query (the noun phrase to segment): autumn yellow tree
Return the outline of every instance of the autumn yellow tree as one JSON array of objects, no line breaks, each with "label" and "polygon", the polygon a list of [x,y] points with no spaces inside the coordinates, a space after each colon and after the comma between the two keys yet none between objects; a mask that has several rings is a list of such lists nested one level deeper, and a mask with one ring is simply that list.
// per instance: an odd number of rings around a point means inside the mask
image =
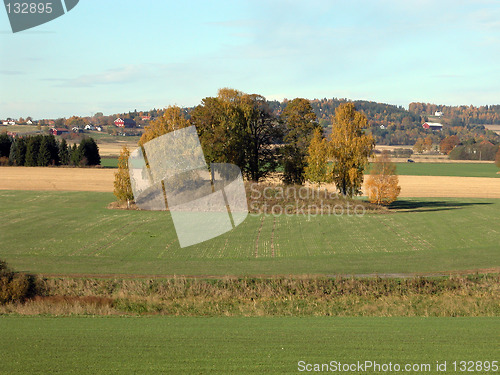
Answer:
[{"label": "autumn yellow tree", "polygon": [[172,131],[184,128],[190,125],[189,120],[185,116],[180,107],[176,106],[169,106],[165,111],[163,115],[155,120],[149,125],[145,127],[145,130],[139,141],[139,145],[143,145],[147,142],[162,135],[166,134]]},{"label": "autumn yellow tree", "polygon": [[432,149],[433,141],[431,137],[429,136],[428,136],[424,139],[423,144],[424,142],[424,148],[426,151],[430,151]]},{"label": "autumn yellow tree", "polygon": [[128,166],[128,161],[130,154],[130,152],[126,145],[122,147],[118,161],[118,170],[115,174],[114,189],[114,194],[120,202],[127,202],[127,206],[130,207],[130,202],[134,199],[132,190],[131,183]]},{"label": "autumn yellow tree", "polygon": [[460,138],[456,135],[452,135],[443,139],[440,144],[440,149],[441,153],[445,154],[449,154],[460,142]]},{"label": "autumn yellow tree", "polygon": [[323,183],[329,182],[331,175],[330,171],[328,169],[328,147],[327,140],[322,135],[321,128],[316,128],[313,133],[313,136],[310,142],[306,158],[305,179],[312,183],[316,183],[319,187]]},{"label": "autumn yellow tree", "polygon": [[361,186],[363,182],[363,172],[370,156],[375,145],[373,137],[365,134],[364,129],[368,127],[366,115],[356,111],[353,103],[345,103],[336,108],[335,115],[332,119],[332,131],[329,144],[330,152],[333,162],[332,179],[338,189],[342,195],[351,197],[361,193]]},{"label": "autumn yellow tree", "polygon": [[395,201],[400,193],[401,187],[398,185],[399,181],[396,170],[396,165],[391,161],[388,150],[384,150],[379,158],[378,157],[372,166],[370,174],[367,179],[366,186],[367,191],[370,202],[380,205],[388,205]]},{"label": "autumn yellow tree", "polygon": [[418,138],[416,142],[413,147],[414,152],[418,153],[422,153],[425,149],[424,141],[422,138]]},{"label": "autumn yellow tree", "polygon": [[495,163],[498,168],[500,168],[500,146],[498,150],[499,151],[497,151],[495,159]]}]

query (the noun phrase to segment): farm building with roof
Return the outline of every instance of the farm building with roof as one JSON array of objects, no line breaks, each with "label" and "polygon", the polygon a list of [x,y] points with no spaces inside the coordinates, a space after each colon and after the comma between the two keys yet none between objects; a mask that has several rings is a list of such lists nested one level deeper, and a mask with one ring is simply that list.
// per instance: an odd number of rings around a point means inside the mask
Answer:
[{"label": "farm building with roof", "polygon": [[423,128],[429,130],[442,130],[443,125],[439,123],[428,122],[424,122],[422,125]]},{"label": "farm building with roof", "polygon": [[130,119],[125,119],[117,118],[114,122],[115,126],[119,127],[128,128],[136,127],[136,123],[134,120]]}]

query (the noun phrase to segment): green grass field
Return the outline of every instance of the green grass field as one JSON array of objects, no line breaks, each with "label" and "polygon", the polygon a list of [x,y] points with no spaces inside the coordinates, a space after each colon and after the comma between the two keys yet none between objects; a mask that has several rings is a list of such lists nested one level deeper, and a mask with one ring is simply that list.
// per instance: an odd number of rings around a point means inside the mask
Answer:
[{"label": "green grass field", "polygon": [[348,216],[249,216],[244,223],[232,231],[209,241],[186,248],[180,248],[170,216],[164,212],[110,210],[105,207],[115,198],[108,193],[8,191],[0,191],[1,218],[0,225],[0,259],[5,259],[14,269],[40,273],[67,274],[207,275],[348,274],[430,272],[487,268],[500,266],[498,219],[500,215],[500,199],[412,199],[398,201],[390,214],[368,214],[362,217]]},{"label": "green grass field", "polygon": [[500,178],[500,174],[496,174],[499,170],[492,161],[490,164],[468,163],[397,163],[397,174],[402,175],[431,176],[448,176],[471,177],[483,177]]},{"label": "green grass field", "polygon": [[[467,163],[397,163],[397,171],[399,175],[430,176],[446,176],[469,177],[479,177],[500,178],[500,174],[496,174],[499,170],[493,163],[489,164]],[[101,166],[108,168],[117,168],[118,162],[118,158],[107,158],[101,158]]]},{"label": "green grass field", "polygon": [[117,168],[118,166],[118,158],[114,157],[101,157],[101,166],[105,168]]},{"label": "green grass field", "polygon": [[[436,373],[436,363],[447,363],[447,373],[454,373],[452,361],[498,361],[498,332],[500,328],[500,318],[357,318],[223,318],[149,317],[136,318],[114,317],[72,317],[60,318],[40,317],[36,318],[8,316],[0,318],[2,337],[0,341],[0,374],[108,374],[112,373],[135,374],[256,374],[298,373],[299,361],[304,361],[303,365],[335,361],[345,364],[370,361],[380,364],[405,365],[431,365],[431,371],[416,371],[411,373]],[[371,369],[346,373],[375,373]],[[477,370],[473,373],[496,373]]]}]

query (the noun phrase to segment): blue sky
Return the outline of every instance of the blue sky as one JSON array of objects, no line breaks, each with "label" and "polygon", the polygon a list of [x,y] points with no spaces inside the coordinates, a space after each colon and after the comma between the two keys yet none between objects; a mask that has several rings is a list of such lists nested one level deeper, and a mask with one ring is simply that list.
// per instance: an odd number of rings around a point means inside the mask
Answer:
[{"label": "blue sky", "polygon": [[80,0],[79,4],[65,15],[39,27],[13,34],[5,11],[0,11],[0,118],[26,116],[37,118],[68,117],[74,114],[86,116],[98,111],[108,114],[137,109],[161,108],[173,104],[188,106],[199,104],[203,97],[216,95],[218,87],[232,87],[245,92],[262,94],[269,99],[341,97],[379,101],[406,106],[414,100],[441,104],[500,104],[500,1],[436,1],[416,0],[343,1],[323,0],[297,1],[290,0],[216,1],[116,1]]}]

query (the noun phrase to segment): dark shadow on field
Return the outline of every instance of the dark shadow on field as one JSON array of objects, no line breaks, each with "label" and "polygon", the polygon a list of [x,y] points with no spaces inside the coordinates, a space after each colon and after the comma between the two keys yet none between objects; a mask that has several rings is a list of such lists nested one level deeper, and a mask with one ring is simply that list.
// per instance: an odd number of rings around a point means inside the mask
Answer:
[{"label": "dark shadow on field", "polygon": [[389,205],[388,209],[392,211],[409,212],[422,212],[441,211],[459,209],[470,206],[489,205],[493,203],[489,202],[469,202],[447,201],[427,201],[405,200],[398,200]]}]

